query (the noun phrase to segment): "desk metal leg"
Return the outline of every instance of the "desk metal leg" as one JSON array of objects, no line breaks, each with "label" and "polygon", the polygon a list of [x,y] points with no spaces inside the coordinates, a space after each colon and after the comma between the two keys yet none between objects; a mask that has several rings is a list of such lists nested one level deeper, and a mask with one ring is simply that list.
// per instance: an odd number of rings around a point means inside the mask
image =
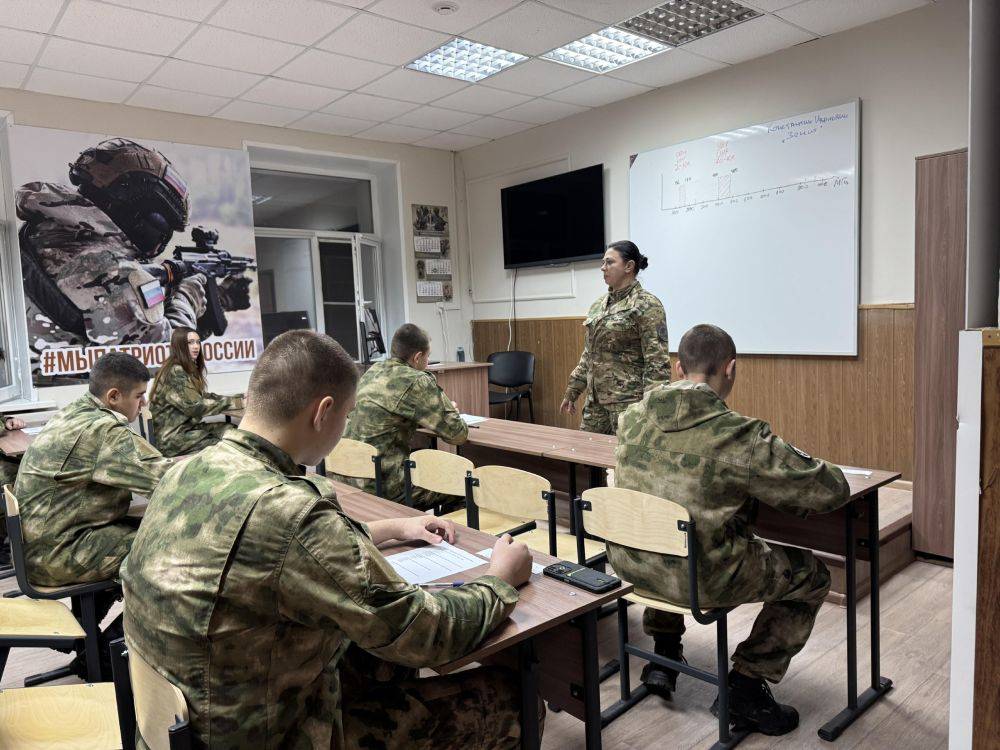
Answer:
[{"label": "desk metal leg", "polygon": [[601,736],[602,723],[600,699],[600,674],[597,632],[598,610],[592,610],[581,617],[582,635],[584,686],[585,739],[587,750],[601,750],[602,745]]},{"label": "desk metal leg", "polygon": [[572,509],[574,500],[577,496],[577,487],[576,464],[568,461],[569,475],[569,491],[570,509],[569,532],[576,535],[576,521],[575,514]]},{"label": "desk metal leg", "polygon": [[892,681],[880,675],[879,547],[878,497],[876,490],[867,494],[868,521],[867,538],[863,543],[870,548],[871,661],[871,685],[859,696],[857,690],[857,635],[856,612],[857,603],[856,580],[856,542],[854,532],[855,511],[853,507],[847,508],[845,537],[846,547],[847,622],[847,668],[848,698],[847,707],[824,725],[818,732],[819,738],[833,742],[861,715],[892,688]]},{"label": "desk metal leg", "polygon": [[534,639],[528,639],[519,645],[518,652],[521,699],[521,750],[540,750],[540,732],[538,710],[538,662],[535,651]]}]

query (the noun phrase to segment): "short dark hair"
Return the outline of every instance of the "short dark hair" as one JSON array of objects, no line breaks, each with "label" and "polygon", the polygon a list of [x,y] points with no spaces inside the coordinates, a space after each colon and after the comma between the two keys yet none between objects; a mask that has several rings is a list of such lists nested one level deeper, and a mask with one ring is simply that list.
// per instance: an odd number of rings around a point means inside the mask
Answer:
[{"label": "short dark hair", "polygon": [[98,359],[90,370],[88,387],[90,394],[102,399],[113,387],[123,392],[139,384],[148,382],[150,378],[149,370],[140,360],[130,354],[119,352],[110,352],[103,355]]},{"label": "short dark hair", "polygon": [[687,331],[681,339],[678,350],[680,364],[686,374],[696,373],[709,377],[714,375],[736,357],[737,352],[732,338],[726,331],[717,326],[709,324],[699,324]]},{"label": "short dark hair", "polygon": [[619,253],[625,263],[632,261],[635,263],[635,270],[636,274],[648,267],[648,257],[642,254],[634,243],[628,240],[615,241],[608,245],[608,249],[614,250]]},{"label": "short dark hair", "polygon": [[418,352],[428,352],[430,348],[430,339],[426,331],[413,323],[404,323],[394,334],[390,347],[392,356],[405,361]]},{"label": "short dark hair", "polygon": [[358,380],[358,368],[350,356],[337,341],[326,335],[307,330],[290,330],[274,338],[264,350],[251,373],[246,399],[248,411],[269,422],[286,423],[295,417],[315,399],[331,396],[338,402],[354,394]]}]

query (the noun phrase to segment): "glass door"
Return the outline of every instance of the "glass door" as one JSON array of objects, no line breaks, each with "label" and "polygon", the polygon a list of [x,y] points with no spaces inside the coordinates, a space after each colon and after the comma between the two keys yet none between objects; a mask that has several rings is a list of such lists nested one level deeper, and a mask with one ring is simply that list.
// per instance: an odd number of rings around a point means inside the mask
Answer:
[{"label": "glass door", "polygon": [[362,341],[362,360],[369,360],[387,352],[384,342],[387,333],[382,330],[382,291],[380,253],[381,247],[379,242],[363,235],[355,235],[353,239],[353,248],[355,257],[357,300],[359,321],[364,327],[365,337]]},{"label": "glass door", "polygon": [[319,257],[322,281],[321,288],[323,315],[326,334],[336,339],[355,360],[360,360],[360,344],[358,298],[354,244],[352,239],[336,239],[319,237]]},{"label": "glass door", "polygon": [[[7,117],[0,113],[0,402],[22,397],[20,370],[27,367],[27,344],[15,334],[15,325],[19,331],[24,318],[21,280],[15,259],[19,252],[14,211],[8,196],[14,196],[13,188],[9,183],[10,168],[9,157],[9,123]],[[17,352],[19,346],[23,347],[22,353]]]},{"label": "glass door", "polygon": [[314,271],[316,263],[313,238],[309,235],[284,235],[259,230],[256,237],[256,245],[262,329],[265,346],[278,334],[290,329],[303,328],[324,332],[324,325],[316,310],[316,299],[317,275]]}]

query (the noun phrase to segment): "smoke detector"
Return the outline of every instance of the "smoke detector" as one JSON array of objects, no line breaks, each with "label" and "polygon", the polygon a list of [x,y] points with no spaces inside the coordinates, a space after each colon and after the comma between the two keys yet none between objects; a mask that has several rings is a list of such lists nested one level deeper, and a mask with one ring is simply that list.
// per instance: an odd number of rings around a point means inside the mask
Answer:
[{"label": "smoke detector", "polygon": [[458,4],[449,0],[442,0],[432,5],[432,10],[442,16],[447,16],[457,12],[459,8]]}]

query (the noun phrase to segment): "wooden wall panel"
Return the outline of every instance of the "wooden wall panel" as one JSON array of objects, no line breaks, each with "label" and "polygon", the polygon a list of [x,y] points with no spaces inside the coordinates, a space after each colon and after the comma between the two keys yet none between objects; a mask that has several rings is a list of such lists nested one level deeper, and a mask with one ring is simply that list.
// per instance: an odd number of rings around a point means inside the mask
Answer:
[{"label": "wooden wall panel", "polygon": [[[914,310],[912,305],[863,306],[859,313],[859,357],[829,357],[744,356],[739,359],[737,384],[728,404],[737,411],[769,420],[776,432],[809,453],[842,463],[896,470],[909,480],[913,472],[913,391]],[[536,353],[535,405],[537,422],[577,428],[580,417],[557,413],[569,373],[576,364],[583,346],[582,318],[545,318],[517,320],[518,346]],[[473,320],[473,340],[476,360],[484,360],[489,353],[507,349],[507,320]],[[680,335],[672,332],[675,341]]]}]

